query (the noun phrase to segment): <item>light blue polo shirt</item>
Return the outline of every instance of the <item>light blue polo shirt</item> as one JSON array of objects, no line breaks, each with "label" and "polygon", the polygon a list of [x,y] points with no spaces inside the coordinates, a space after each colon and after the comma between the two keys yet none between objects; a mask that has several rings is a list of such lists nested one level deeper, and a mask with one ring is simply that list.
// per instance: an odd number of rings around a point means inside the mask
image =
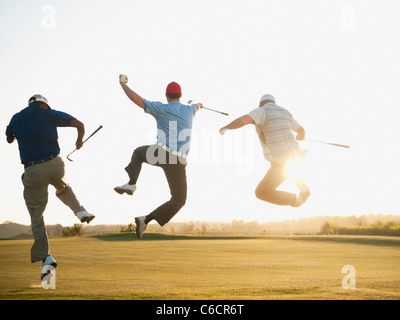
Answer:
[{"label": "light blue polo shirt", "polygon": [[187,154],[188,154],[190,147],[193,119],[197,111],[195,107],[191,105],[185,105],[178,101],[173,101],[166,104],[157,101],[153,102],[143,99],[143,102],[145,106],[145,112],[151,115],[156,119],[157,125],[157,143],[161,143],[173,150]]}]

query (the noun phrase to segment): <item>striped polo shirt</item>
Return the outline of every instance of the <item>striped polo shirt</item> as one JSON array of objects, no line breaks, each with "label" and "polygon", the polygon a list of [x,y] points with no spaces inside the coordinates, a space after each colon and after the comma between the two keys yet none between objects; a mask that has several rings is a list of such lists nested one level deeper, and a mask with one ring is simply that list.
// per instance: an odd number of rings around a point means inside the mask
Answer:
[{"label": "striped polo shirt", "polygon": [[293,130],[300,128],[300,124],[295,120],[289,111],[273,103],[268,103],[263,106],[253,110],[248,115],[254,120],[257,133],[263,150],[264,158],[270,162],[283,163],[295,158],[302,153],[293,133]]}]

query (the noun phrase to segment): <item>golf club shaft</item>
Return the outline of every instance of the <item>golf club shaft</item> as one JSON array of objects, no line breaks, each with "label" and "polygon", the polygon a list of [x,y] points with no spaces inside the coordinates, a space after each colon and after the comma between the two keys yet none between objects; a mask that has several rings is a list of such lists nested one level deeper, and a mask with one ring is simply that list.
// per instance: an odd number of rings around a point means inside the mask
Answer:
[{"label": "golf club shaft", "polygon": [[[103,126],[101,124],[89,137],[84,140],[82,144],[83,144],[90,138],[95,134],[101,129],[102,129]],[[67,158],[78,149],[75,148],[67,157]],[[69,158],[68,160],[70,160]]]},{"label": "golf club shaft", "polygon": [[211,111],[224,115],[229,116],[229,114],[224,112],[219,111],[205,107],[204,106],[201,108]]},{"label": "golf club shaft", "polygon": [[[227,113],[212,109],[202,106],[201,108],[204,109],[211,111],[227,116],[229,116],[229,114]],[[191,100],[190,100],[187,102],[191,105],[193,105],[193,101]]]},{"label": "golf club shaft", "polygon": [[346,148],[350,148],[349,146],[335,143],[320,141],[316,140],[306,139],[304,140],[307,141],[319,143],[326,144],[334,146]]},{"label": "golf club shaft", "polygon": [[104,126],[100,125],[90,136],[83,141],[83,143],[84,143],[95,134]]}]

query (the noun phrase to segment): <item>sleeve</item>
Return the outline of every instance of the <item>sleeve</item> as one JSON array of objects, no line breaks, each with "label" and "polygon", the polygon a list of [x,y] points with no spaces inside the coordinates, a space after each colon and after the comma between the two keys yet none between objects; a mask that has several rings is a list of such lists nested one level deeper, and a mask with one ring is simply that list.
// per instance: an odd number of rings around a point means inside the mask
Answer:
[{"label": "sleeve", "polygon": [[14,134],[12,130],[11,121],[10,124],[6,127],[6,131],[5,133],[8,139],[12,139],[14,138]]},{"label": "sleeve", "polygon": [[294,131],[298,130],[301,126],[293,117],[292,120],[292,125],[291,129]]},{"label": "sleeve", "polygon": [[57,127],[66,127],[70,126],[71,122],[71,121],[74,117],[64,112],[53,110],[48,110],[50,116],[53,120]]},{"label": "sleeve", "polygon": [[264,108],[257,108],[250,112],[248,115],[249,116],[253,119],[256,125],[262,125],[265,121],[265,113],[263,109]]},{"label": "sleeve", "polygon": [[145,113],[147,113],[155,117],[158,117],[161,113],[163,104],[160,102],[152,102],[145,99],[143,99],[143,102],[145,106]]},{"label": "sleeve", "polygon": [[191,105],[189,105],[190,110],[189,108],[190,112],[191,111],[193,118],[197,112],[197,110],[195,106]]}]

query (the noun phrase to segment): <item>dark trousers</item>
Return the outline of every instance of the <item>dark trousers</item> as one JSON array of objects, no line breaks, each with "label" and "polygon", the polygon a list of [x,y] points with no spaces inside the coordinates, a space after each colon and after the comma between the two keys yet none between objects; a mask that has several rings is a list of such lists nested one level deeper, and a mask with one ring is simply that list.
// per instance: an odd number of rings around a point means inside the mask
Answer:
[{"label": "dark trousers", "polygon": [[171,220],[175,215],[185,204],[187,196],[186,160],[184,159],[173,155],[156,145],[152,145],[150,146],[141,146],[134,150],[130,163],[125,169],[129,176],[130,180],[129,184],[136,184],[143,164],[144,163],[150,164],[162,168],[167,179],[171,194],[171,199],[160,206],[150,213],[151,217],[153,218],[162,226]]},{"label": "dark trousers", "polygon": [[256,197],[261,200],[274,204],[279,205],[292,205],[296,200],[296,194],[291,193],[283,191],[276,190],[284,181],[287,177],[286,170],[286,164],[275,163],[271,163],[271,166],[264,177],[260,182],[257,187],[255,191]]}]

